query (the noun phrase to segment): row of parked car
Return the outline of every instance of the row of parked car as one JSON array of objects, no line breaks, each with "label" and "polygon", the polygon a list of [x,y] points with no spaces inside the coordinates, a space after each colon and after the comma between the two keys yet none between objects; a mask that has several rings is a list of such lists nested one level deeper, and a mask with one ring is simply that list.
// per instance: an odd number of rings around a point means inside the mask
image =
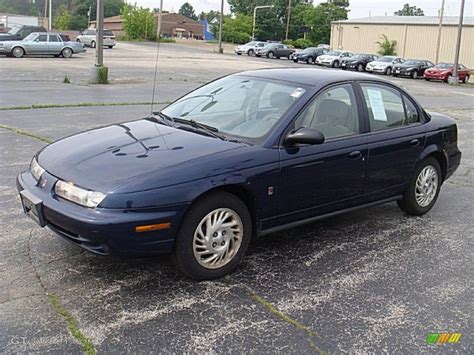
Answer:
[{"label": "row of parked car", "polygon": [[[428,60],[412,59],[406,59],[396,56],[380,56],[372,54],[360,53],[353,53],[349,51],[339,50],[330,50],[329,45],[320,45],[317,47],[310,47],[298,52],[293,48],[287,45],[279,43],[270,43],[253,41],[235,48],[235,53],[239,55],[246,54],[252,56],[272,58],[278,59],[283,57],[292,60],[296,63],[301,62],[323,66],[348,70],[355,70],[361,72],[366,72],[375,73],[398,77],[409,77],[415,79],[423,77],[427,80],[437,80],[448,81],[453,72],[454,65],[451,63],[441,63],[435,64]],[[462,64],[459,64],[458,71],[458,76],[461,81],[465,83],[469,82],[471,70]]]}]

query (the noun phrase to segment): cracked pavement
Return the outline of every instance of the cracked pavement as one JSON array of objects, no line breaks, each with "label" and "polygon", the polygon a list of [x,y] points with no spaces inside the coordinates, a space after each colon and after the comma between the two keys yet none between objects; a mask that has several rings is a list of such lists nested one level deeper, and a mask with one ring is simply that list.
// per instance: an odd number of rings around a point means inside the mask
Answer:
[{"label": "cracked pavement", "polygon": [[[15,186],[15,175],[28,167],[33,154],[46,144],[36,139],[0,128],[0,224],[0,353],[35,352],[77,353],[84,349],[69,330],[67,322],[52,305],[48,295],[56,295],[62,307],[74,317],[82,334],[93,343],[98,353],[175,352],[280,353],[367,353],[472,352],[472,310],[474,163],[474,85],[451,87],[446,84],[393,78],[395,82],[408,90],[429,110],[448,114],[457,120],[463,161],[455,175],[443,185],[439,199],[433,210],[423,217],[407,217],[392,203],[354,212],[261,238],[254,242],[242,264],[232,275],[218,281],[197,283],[182,277],[166,257],[130,258],[97,257],[61,240],[48,230],[40,228],[22,214]],[[38,58],[0,58],[0,107],[39,104],[66,104],[84,102],[141,102],[150,100],[155,49],[150,45],[120,43],[113,51],[106,51],[105,61],[110,67],[113,84],[106,86],[87,86],[88,69],[93,65],[93,52],[67,60]],[[157,101],[171,100],[215,77],[235,71],[265,67],[295,65],[291,62],[213,54],[209,49],[174,45],[162,45]],[[20,129],[53,140],[87,129],[144,117],[151,108],[146,105],[133,106],[60,108],[0,111],[0,124]],[[426,345],[425,338],[428,332],[462,332],[459,344]],[[74,84],[60,83],[66,72]]]}]

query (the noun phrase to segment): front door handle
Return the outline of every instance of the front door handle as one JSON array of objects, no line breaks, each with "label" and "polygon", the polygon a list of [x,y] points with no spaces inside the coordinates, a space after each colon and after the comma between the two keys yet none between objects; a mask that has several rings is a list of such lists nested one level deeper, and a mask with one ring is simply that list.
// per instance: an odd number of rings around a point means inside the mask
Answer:
[{"label": "front door handle", "polygon": [[420,144],[420,140],[418,139],[414,139],[410,141],[410,145],[415,147],[419,145]]},{"label": "front door handle", "polygon": [[358,151],[353,151],[348,155],[349,157],[349,159],[357,159],[361,157],[362,156],[362,152],[357,150]]}]

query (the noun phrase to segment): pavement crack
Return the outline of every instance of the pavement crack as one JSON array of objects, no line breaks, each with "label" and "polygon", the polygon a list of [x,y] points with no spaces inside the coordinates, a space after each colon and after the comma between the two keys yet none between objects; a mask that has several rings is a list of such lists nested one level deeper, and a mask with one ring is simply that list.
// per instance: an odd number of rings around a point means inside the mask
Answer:
[{"label": "pavement crack", "polygon": [[78,326],[78,322],[70,312],[62,306],[60,301],[57,295],[49,292],[44,283],[40,275],[38,270],[35,266],[31,254],[31,247],[32,231],[30,231],[27,244],[28,258],[29,263],[32,268],[44,295],[49,299],[52,306],[56,313],[65,319],[67,323],[68,327],[70,333],[74,338],[82,347],[85,354],[90,355],[95,355],[97,352],[92,341],[85,336],[80,330]]},{"label": "pavement crack", "polygon": [[2,129],[10,131],[16,134],[36,139],[48,144],[52,143],[52,140],[49,139],[45,137],[40,136],[25,130],[10,126],[6,125],[0,124],[0,129]]}]

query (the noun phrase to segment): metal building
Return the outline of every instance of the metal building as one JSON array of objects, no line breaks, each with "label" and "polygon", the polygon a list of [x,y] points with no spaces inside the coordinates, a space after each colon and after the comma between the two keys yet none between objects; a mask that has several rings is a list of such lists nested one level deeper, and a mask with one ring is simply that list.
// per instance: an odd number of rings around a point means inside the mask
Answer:
[{"label": "metal building", "polygon": [[[438,60],[436,60],[436,47],[438,35],[439,18],[435,16],[380,16],[331,22],[331,39],[330,44],[333,49],[341,49],[366,53],[377,53],[379,48],[376,43],[384,33],[391,40],[397,40],[396,53],[405,58],[414,58],[440,62],[453,62],[454,58],[459,17],[444,17],[443,22]],[[459,62],[474,70],[474,17],[465,17],[462,33],[462,39]]]}]

